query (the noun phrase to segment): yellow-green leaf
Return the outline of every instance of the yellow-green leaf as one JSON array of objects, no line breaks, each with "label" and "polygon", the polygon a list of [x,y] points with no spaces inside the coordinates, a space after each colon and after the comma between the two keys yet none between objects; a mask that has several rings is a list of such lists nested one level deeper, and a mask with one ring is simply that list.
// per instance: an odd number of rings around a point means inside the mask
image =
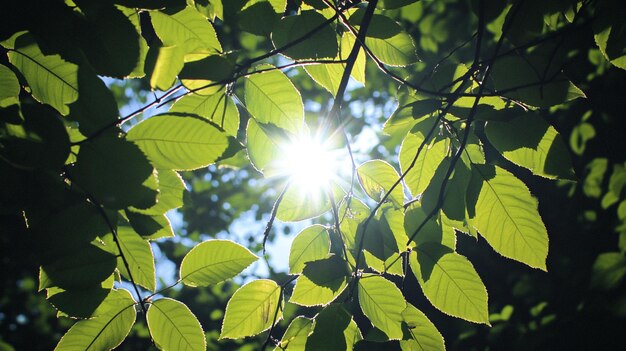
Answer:
[{"label": "yellow-green leaf", "polygon": [[471,184],[477,184],[480,190],[475,203],[475,216],[472,223],[480,233],[497,252],[504,256],[524,263],[534,268],[546,270],[546,260],[548,252],[548,234],[537,209],[538,203],[523,182],[507,171],[498,167],[478,165],[474,165]]},{"label": "yellow-green leaf", "polygon": [[330,251],[330,238],[327,229],[321,225],[313,225],[302,230],[294,239],[291,246],[289,258],[289,274],[296,274],[301,273],[305,266],[305,263],[326,258]]},{"label": "yellow-green leaf", "polygon": [[424,294],[434,306],[444,313],[473,322],[489,324],[487,304],[488,298],[486,288],[470,262],[465,257],[458,254],[448,247],[435,243],[429,242],[416,247],[410,256],[410,267],[419,282]]},{"label": "yellow-green leaf", "polygon": [[127,290],[122,289],[115,292],[119,298],[109,300],[115,303],[107,307],[107,312],[95,318],[80,321],[73,325],[61,339],[54,351],[107,351],[115,348],[125,339],[134,323],[136,317],[135,302],[130,294]]},{"label": "yellow-green leaf", "polygon": [[218,283],[234,277],[259,258],[246,248],[238,244],[228,240],[209,240],[195,246],[184,258],[181,264],[180,271],[180,279],[185,285],[192,286],[206,286]]},{"label": "yellow-green leaf", "polygon": [[127,139],[131,140],[138,145],[155,167],[179,170],[185,170],[201,168],[217,161],[227,149],[230,143],[228,135],[208,120],[191,115],[175,115],[163,114],[148,118],[135,126],[128,132]]},{"label": "yellow-green leaf", "polygon": [[186,305],[181,302],[168,298],[162,298],[152,303],[149,308],[146,317],[147,322],[150,333],[157,347],[162,350],[167,351],[202,351],[206,350],[206,342],[204,333],[201,325],[195,316]]},{"label": "yellow-green leaf", "polygon": [[364,275],[358,282],[358,297],[359,303],[363,312],[369,319],[374,326],[384,332],[390,340],[397,339],[402,339],[403,333],[401,326],[403,321],[402,314],[406,307],[406,302],[401,292],[396,285],[380,276],[368,275]]},{"label": "yellow-green leaf", "polygon": [[23,75],[32,91],[33,97],[39,101],[50,105],[56,109],[63,115],[69,114],[69,108],[67,105],[77,100],[78,96],[78,66],[64,60],[58,55],[44,55],[35,41],[28,33],[21,32],[1,44],[10,50],[8,54],[9,60]]},{"label": "yellow-green leaf", "polygon": [[251,282],[243,286],[236,291],[228,302],[219,339],[236,339],[255,335],[269,328],[275,320],[277,323],[282,317],[282,311],[277,310],[280,300],[281,288],[273,281],[265,279],[259,279]]}]

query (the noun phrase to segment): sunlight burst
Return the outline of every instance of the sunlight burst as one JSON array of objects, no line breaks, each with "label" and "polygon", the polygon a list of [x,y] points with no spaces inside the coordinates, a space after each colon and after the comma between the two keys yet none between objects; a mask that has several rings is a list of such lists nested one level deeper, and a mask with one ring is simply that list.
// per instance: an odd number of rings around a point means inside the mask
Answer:
[{"label": "sunlight burst", "polygon": [[339,178],[338,174],[340,166],[340,151],[331,147],[329,143],[319,138],[308,135],[302,135],[297,138],[286,143],[282,148],[283,155],[282,155],[279,167],[281,175],[289,178],[292,185],[302,192],[319,195],[328,191],[329,187],[333,182],[337,182]]}]

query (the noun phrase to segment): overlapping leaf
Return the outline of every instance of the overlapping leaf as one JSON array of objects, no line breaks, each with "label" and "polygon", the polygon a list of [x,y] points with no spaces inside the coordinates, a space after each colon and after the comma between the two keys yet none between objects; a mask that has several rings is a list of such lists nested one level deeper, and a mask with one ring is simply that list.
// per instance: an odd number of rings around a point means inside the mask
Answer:
[{"label": "overlapping leaf", "polygon": [[258,259],[254,254],[244,247],[231,241],[225,240],[209,240],[195,246],[184,258],[181,264],[180,271],[180,278],[183,283],[190,286],[206,286],[219,283],[227,279],[233,278],[252,263]]},{"label": "overlapping leaf", "polygon": [[207,120],[193,115],[162,114],[150,118],[136,125],[128,132],[127,139],[132,141],[138,145],[155,167],[160,168],[182,170],[195,169],[206,166],[218,160],[228,148],[231,141],[228,136],[218,127]]},{"label": "overlapping leaf", "polygon": [[1,44],[5,47],[11,49],[8,54],[9,60],[23,75],[26,79],[32,91],[33,96],[38,100],[42,102],[50,105],[59,111],[62,115],[66,115],[70,112],[67,105],[75,101],[78,97],[78,85],[77,80],[78,70],[78,66],[64,60],[58,55],[44,55],[32,37],[27,33],[20,32]]},{"label": "overlapping leaf", "polygon": [[149,308],[146,317],[151,336],[157,346],[161,349],[167,351],[196,351],[206,350],[206,339],[201,325],[195,316],[186,305],[181,302],[168,298],[162,298],[152,303]]},{"label": "overlapping leaf", "polygon": [[135,321],[136,316],[136,312],[134,308],[135,302],[127,290],[122,289],[115,292],[120,297],[114,300],[114,305],[110,306],[107,312],[95,318],[87,320],[80,321],[73,325],[61,339],[55,349],[55,351],[91,351],[110,350],[118,346],[126,337]]},{"label": "overlapping leaf", "polygon": [[401,328],[403,319],[402,314],[406,307],[406,302],[400,290],[391,282],[379,276],[367,275],[358,280],[358,295],[359,303],[363,312],[369,319],[374,326],[384,332],[389,339],[402,339],[403,333]]},{"label": "overlapping leaf", "polygon": [[265,279],[259,279],[251,282],[243,286],[236,291],[228,302],[220,335],[220,339],[236,339],[255,335],[269,328],[274,321],[279,321],[282,317],[282,312],[277,310],[280,300],[281,288],[273,281]]},{"label": "overlapping leaf", "polygon": [[548,234],[537,209],[538,203],[523,182],[502,168],[489,166],[474,165],[471,184],[477,184],[475,189],[481,189],[470,204],[475,200],[475,217],[472,222],[478,231],[497,252],[504,256],[524,263],[532,267],[546,270],[546,259],[548,252]]},{"label": "overlapping leaf", "polygon": [[318,225],[313,225],[302,230],[293,240],[290,251],[289,258],[289,273],[294,274],[301,273],[305,266],[305,263],[326,258],[330,251],[330,238],[327,230],[324,226]]},{"label": "overlapping leaf", "polygon": [[443,312],[472,322],[488,324],[487,291],[480,278],[469,261],[464,257],[454,252],[451,248],[435,243],[425,243],[415,248],[410,257],[410,264],[412,271],[418,280],[424,294],[434,306]]},{"label": "overlapping leaf", "polygon": [[[276,126],[292,132],[296,132],[302,129],[304,118],[304,108],[300,94],[293,84],[285,74],[276,70],[272,70],[266,72],[255,74],[248,77],[245,82],[245,97],[246,107],[250,114],[260,123],[270,123]],[[259,66],[257,69],[271,69],[271,66]]]}]

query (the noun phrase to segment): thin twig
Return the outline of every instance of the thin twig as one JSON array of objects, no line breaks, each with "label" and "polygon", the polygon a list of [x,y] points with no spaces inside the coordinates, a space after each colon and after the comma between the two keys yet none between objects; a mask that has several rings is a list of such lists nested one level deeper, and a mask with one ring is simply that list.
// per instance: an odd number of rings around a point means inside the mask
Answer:
[{"label": "thin twig", "polygon": [[273,206],[270,216],[263,234],[263,243],[262,241],[263,254],[265,255],[266,246],[266,242],[268,238],[273,225],[274,220],[275,220],[278,209],[282,201],[285,194],[289,188],[291,183],[288,181],[280,194],[276,200]]}]

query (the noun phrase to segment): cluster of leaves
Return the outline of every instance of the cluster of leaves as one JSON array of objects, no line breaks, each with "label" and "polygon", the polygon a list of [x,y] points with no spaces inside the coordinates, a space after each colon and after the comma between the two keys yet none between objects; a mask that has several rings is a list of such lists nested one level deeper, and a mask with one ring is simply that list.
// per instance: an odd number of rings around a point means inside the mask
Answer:
[{"label": "cluster of leaves", "polygon": [[[401,282],[410,270],[430,303],[442,312],[471,322],[489,324],[487,289],[469,260],[456,251],[456,234],[483,238],[501,255],[545,271],[549,237],[531,192],[517,176],[484,152],[489,150],[543,178],[575,180],[564,140],[542,113],[585,95],[565,74],[572,32],[593,30],[599,50],[613,65],[625,69],[620,2],[553,1],[469,2],[467,23],[476,31],[447,56],[436,58],[416,51],[417,38],[436,47],[438,38],[407,32],[397,20],[410,20],[427,5],[409,0],[354,2],[264,0],[249,2],[236,10],[241,30],[266,38],[273,48],[254,57],[249,51],[224,51],[216,30],[226,20],[222,1],[110,1],[99,3],[79,0],[47,3],[41,6],[11,5],[30,12],[29,18],[3,28],[0,73],[0,164],[3,181],[2,215],[17,217],[39,252],[39,288],[61,315],[80,319],[59,342],[57,349],[113,349],[125,339],[135,322],[138,308],[144,315],[155,346],[167,350],[207,348],[202,326],[183,302],[161,297],[150,241],[175,236],[165,213],[182,205],[185,185],[178,173],[217,164],[231,167],[249,163],[267,178],[277,179],[275,166],[286,141],[300,138],[319,124],[345,138],[339,144],[350,150],[341,110],[350,77],[367,86],[365,68],[382,72],[398,88],[398,106],[382,128],[400,150],[393,160],[373,159],[353,166],[350,185],[335,184],[317,197],[289,185],[289,179],[278,179],[282,189],[269,220],[301,221],[330,214],[332,224],[307,226],[294,238],[289,256],[289,279],[280,284],[267,278],[251,281],[235,292],[226,307],[220,339],[240,339],[269,330],[267,341],[284,350],[370,348],[373,343],[392,342],[406,350],[445,349],[443,337],[421,311],[406,301]],[[211,240],[199,244],[184,256],[176,283],[192,287],[211,286],[237,276],[258,257],[233,241]],[[140,109],[121,118],[113,95],[99,76],[139,80],[163,94]],[[308,127],[301,92],[284,70],[298,68],[335,97],[329,112]],[[597,270],[609,267],[607,277],[597,284],[613,284],[624,276],[624,253],[610,253],[598,259]],[[281,338],[273,335],[286,303],[315,308],[314,317],[295,316]],[[624,170],[616,166],[605,207],[621,200]],[[126,129],[121,126],[154,106],[169,108]],[[49,15],[59,20],[53,30],[41,19]],[[355,316],[362,314],[370,324],[357,323]],[[120,281],[129,281],[132,292],[122,287]],[[621,219],[624,211],[623,200],[618,209]]]}]

